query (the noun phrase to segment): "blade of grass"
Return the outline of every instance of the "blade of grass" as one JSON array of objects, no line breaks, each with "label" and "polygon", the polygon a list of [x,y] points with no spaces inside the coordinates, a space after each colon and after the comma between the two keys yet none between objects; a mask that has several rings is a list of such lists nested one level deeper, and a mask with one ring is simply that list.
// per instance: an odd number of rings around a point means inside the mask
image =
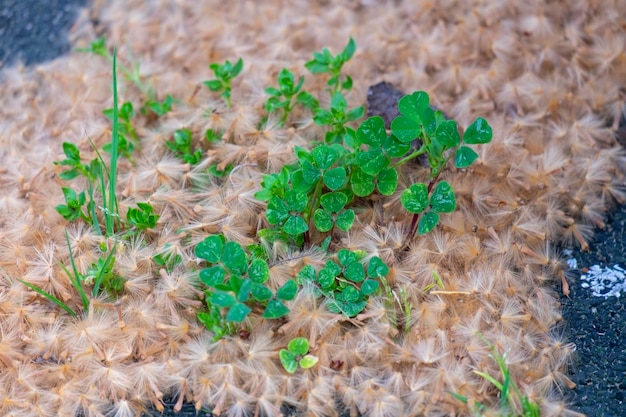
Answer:
[{"label": "blade of grass", "polygon": [[105,214],[105,222],[106,232],[108,236],[114,235],[117,210],[117,201],[115,192],[116,186],[117,166],[119,139],[118,103],[117,84],[117,53],[115,47],[113,53],[113,117],[112,134],[111,159],[109,173],[108,203],[105,195],[103,195]]},{"label": "blade of grass", "polygon": [[106,258],[102,268],[98,272],[98,274],[95,279],[92,294],[93,297],[97,297],[99,293],[102,280],[104,276],[105,270],[114,254],[116,248],[117,242],[117,238],[114,242],[113,247]]},{"label": "blade of grass", "polygon": [[52,295],[28,282],[18,279],[20,282],[57,305],[58,306],[63,309],[69,314],[73,317],[77,317],[77,315],[68,305],[64,303],[60,300]]},{"label": "blade of grass", "polygon": [[76,267],[72,250],[68,234],[66,229],[65,231],[65,236],[68,247],[70,259],[71,264],[74,275],[71,274],[64,265],[60,264],[61,267],[68,276],[72,284],[80,294],[84,309],[87,310],[89,307],[89,299],[83,287]]}]

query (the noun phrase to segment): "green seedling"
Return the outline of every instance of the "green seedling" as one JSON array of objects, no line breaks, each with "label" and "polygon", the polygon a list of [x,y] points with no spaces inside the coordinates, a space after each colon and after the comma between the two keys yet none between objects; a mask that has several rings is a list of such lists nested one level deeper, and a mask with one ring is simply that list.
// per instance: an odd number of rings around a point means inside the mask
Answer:
[{"label": "green seedling", "polygon": [[[301,77],[296,85],[294,75],[290,70],[283,68],[278,75],[278,88],[272,87],[266,88],[265,92],[271,96],[265,103],[265,108],[268,113],[282,111],[281,124],[284,125],[292,109],[294,104],[298,103],[309,109],[314,111],[319,105],[317,100],[309,93],[305,91],[300,91],[304,82],[304,77]],[[295,97],[295,103],[293,100]]]},{"label": "green seedling", "polygon": [[208,66],[212,69],[216,78],[211,80],[202,82],[212,91],[221,93],[221,95],[225,100],[229,109],[231,106],[231,81],[240,74],[243,68],[243,61],[241,58],[233,65],[230,61],[226,60],[224,64],[213,63]]},{"label": "green seedling", "polygon": [[[482,335],[478,334],[478,337],[488,345],[491,351],[490,357],[498,363],[501,372],[502,382],[485,372],[474,370],[474,373],[485,379],[495,386],[500,392],[500,408],[499,412],[501,416],[512,417],[516,416],[523,417],[541,417],[541,409],[539,405],[520,392],[517,386],[510,376],[510,371],[506,363],[506,353],[501,355],[496,350],[494,345],[490,344]],[[470,407],[472,412],[476,416],[482,416],[487,409],[486,405],[476,401],[471,401],[466,397],[459,394],[450,392],[452,396]]]},{"label": "green seedling", "polygon": [[217,178],[223,178],[227,176],[231,173],[234,168],[234,164],[230,163],[226,165],[224,169],[222,170],[219,169],[219,164],[215,163],[209,166],[208,170],[209,174]]},{"label": "green seedling", "polygon": [[[124,288],[125,280],[114,271],[114,267],[115,259],[114,254],[117,241],[115,242],[113,247],[105,258],[99,258],[97,262],[91,265],[85,274],[80,273],[77,269],[73,253],[67,232],[66,230],[65,236],[68,247],[72,271],[62,264],[59,265],[69,278],[72,285],[81,297],[82,304],[85,311],[89,310],[90,299],[84,287],[88,285],[93,285],[91,297],[98,297],[101,293],[103,288],[107,294],[117,296]],[[25,285],[55,304],[64,310],[73,317],[77,317],[77,313],[65,303],[44,290],[30,283],[20,280]]]},{"label": "green seedling", "polygon": [[[151,85],[143,82],[140,67],[140,63],[134,60],[131,53],[130,60],[130,67],[128,68],[122,65],[118,65],[118,68],[126,80],[134,84],[141,92],[147,102],[156,100],[156,93],[154,87]],[[93,41],[88,48],[77,48],[77,52],[91,53],[105,58],[112,62],[114,61],[116,53],[111,54],[106,46],[106,39],[104,36]]]},{"label": "green seedling", "polygon": [[252,257],[236,242],[226,241],[223,235],[210,235],[195,246],[195,255],[206,261],[208,266],[199,272],[200,281],[207,287],[205,291],[209,314],[212,308],[219,308],[226,312],[222,319],[228,322],[242,323],[256,305],[263,310],[263,318],[274,319],[282,317],[289,313],[289,309],[283,302],[293,299],[297,292],[297,285],[295,281],[289,280],[275,292],[266,285],[270,275],[269,267],[265,259]]},{"label": "green seedling", "polygon": [[172,96],[168,94],[164,100],[160,101],[156,99],[148,99],[142,108],[142,113],[147,114],[148,110],[151,111],[159,117],[164,115],[171,111],[174,100]]},{"label": "green seedling", "polygon": [[90,220],[83,212],[83,206],[86,202],[85,191],[78,194],[73,189],[66,187],[61,187],[65,198],[66,204],[57,205],[56,208],[57,212],[66,220],[71,221],[81,219],[88,221]]},{"label": "green seedling", "polygon": [[113,247],[109,252],[106,258],[99,258],[98,261],[90,266],[82,278],[85,284],[89,285],[93,285],[92,296],[96,297],[101,293],[103,289],[106,293],[117,297],[124,287],[126,280],[114,271],[115,257],[114,255],[117,242],[115,242]]},{"label": "green seedling", "polygon": [[309,343],[307,339],[302,337],[298,337],[291,340],[288,345],[288,349],[280,349],[279,356],[281,363],[286,371],[291,374],[295,373],[299,365],[302,369],[308,369],[314,366],[318,362],[319,358],[315,356],[308,354],[309,350]]},{"label": "green seedling", "polygon": [[219,132],[211,129],[207,129],[205,133],[205,138],[209,143],[213,144],[218,142],[221,141],[224,132]]},{"label": "green seedling", "polygon": [[353,252],[346,249],[340,249],[337,254],[337,262],[330,259],[318,273],[312,265],[306,265],[298,274],[296,280],[301,286],[307,283],[312,284],[317,296],[323,296],[329,299],[328,310],[334,313],[340,313],[348,317],[353,317],[363,311],[370,295],[374,294],[379,288],[379,280],[388,274],[389,268],[379,257],[372,257],[366,270],[360,259],[366,254],[358,252]]},{"label": "green seedling", "polygon": [[222,309],[207,302],[206,311],[201,311],[197,313],[198,320],[213,334],[212,341],[215,342],[227,336],[230,336],[236,333],[239,327],[239,324],[233,321],[229,321],[225,319],[222,313]]},{"label": "green seedling", "polygon": [[[136,130],[132,124],[131,120],[135,115],[132,103],[130,102],[124,102],[120,108],[118,116],[119,153],[132,162],[132,153],[139,142]],[[113,121],[113,108],[103,110],[103,114],[111,121]],[[112,143],[108,143],[103,146],[104,151],[110,154]]]},{"label": "green seedling", "polygon": [[330,128],[325,137],[325,143],[329,144],[336,143],[340,143],[346,134],[354,135],[354,130],[346,126],[346,124],[362,118],[364,114],[364,106],[360,106],[349,110],[347,108],[347,102],[344,96],[339,92],[335,92],[332,97],[329,111],[321,107],[316,108],[313,120],[317,125],[328,125]]},{"label": "green seedling", "polygon": [[[65,171],[60,174],[60,179],[71,180],[81,175],[85,176],[87,180],[87,194],[76,192],[68,188],[63,189],[66,201],[65,205],[56,206],[57,211],[66,219],[71,221],[81,218],[90,223],[96,232],[102,233],[97,214],[95,193],[98,189],[102,197],[102,206],[98,207],[103,213],[104,221],[104,231],[107,236],[112,236],[119,227],[119,219],[117,198],[115,193],[117,176],[117,165],[120,154],[120,129],[117,88],[117,78],[116,73],[117,65],[115,50],[112,58],[113,74],[113,107],[111,115],[112,123],[112,141],[106,146],[110,154],[110,163],[108,169],[101,155],[92,143],[97,156],[88,165],[82,162],[80,151],[76,145],[67,142],[63,142],[63,148],[66,159],[54,163],[68,167]],[[129,108],[126,107],[124,115],[129,116]],[[82,207],[86,202],[86,213],[82,211]]]},{"label": "green seedling", "polygon": [[341,77],[341,72],[343,65],[352,58],[356,50],[356,44],[351,37],[348,43],[342,52],[334,57],[326,47],[320,52],[313,52],[314,58],[306,63],[305,66],[310,72],[315,74],[322,73],[327,73],[331,76],[326,84],[330,87],[331,94],[335,94],[340,90],[348,91],[352,88],[353,82],[350,76]]},{"label": "green seedling", "polygon": [[141,231],[155,227],[160,215],[154,214],[154,210],[151,204],[142,202],[137,202],[137,208],[129,208],[126,216],[128,224],[132,225],[135,231]]},{"label": "green seedling", "polygon": [[[266,216],[268,223],[277,229],[277,233],[262,232],[267,235],[282,241],[309,242],[309,230],[313,227],[323,233],[337,229],[349,231],[355,219],[355,212],[348,206],[355,197],[367,197],[376,192],[384,196],[392,195],[397,189],[399,176],[399,167],[422,154],[427,154],[431,170],[428,183],[409,184],[401,196],[402,207],[414,215],[409,233],[426,234],[433,230],[440,221],[440,214],[455,211],[456,199],[451,185],[445,181],[438,181],[438,177],[450,158],[454,157],[456,168],[466,168],[478,157],[474,150],[462,144],[455,122],[445,119],[440,111],[434,111],[430,108],[428,95],[420,91],[400,99],[399,108],[402,114],[392,121],[392,135],[387,134],[383,119],[377,115],[362,122],[355,132],[341,124],[344,133],[338,133],[336,137],[341,139],[341,143],[328,143],[316,146],[312,151],[299,147],[293,148],[298,162],[282,168],[280,173],[263,176],[262,190],[255,194],[258,199],[268,202]],[[478,118],[466,131],[463,142],[469,144],[478,144],[490,142],[492,135],[491,128],[484,119]],[[411,142],[419,138],[423,145],[411,153]]]},{"label": "green seedling", "polygon": [[173,152],[176,157],[191,165],[194,165],[198,163],[202,160],[202,150],[200,149],[192,150],[192,135],[190,129],[180,129],[174,132],[173,138],[169,141],[165,142],[166,146]]},{"label": "green seedling", "polygon": [[181,264],[183,260],[182,255],[171,250],[172,246],[170,243],[166,243],[163,249],[162,249],[152,257],[153,261],[156,265],[165,269],[169,274],[174,270],[174,268]]}]

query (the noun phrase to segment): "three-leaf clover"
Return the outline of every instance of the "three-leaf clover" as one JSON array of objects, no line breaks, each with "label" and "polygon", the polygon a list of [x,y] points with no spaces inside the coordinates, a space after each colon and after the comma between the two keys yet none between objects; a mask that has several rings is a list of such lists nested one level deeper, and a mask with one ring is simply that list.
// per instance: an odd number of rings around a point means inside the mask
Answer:
[{"label": "three-leaf clover", "polygon": [[320,359],[315,356],[308,354],[309,348],[309,344],[307,338],[299,337],[291,340],[288,345],[288,349],[280,349],[279,356],[280,360],[285,370],[291,374],[295,372],[299,366],[304,369],[312,368]]},{"label": "three-leaf clover", "polygon": [[273,225],[277,225],[283,229],[288,235],[295,236],[303,233],[309,230],[307,223],[301,215],[307,206],[308,202],[308,198],[306,194],[294,190],[290,190],[285,193],[285,199],[273,195],[270,199],[267,206],[266,217],[269,223]]},{"label": "three-leaf clover", "polygon": [[438,183],[429,199],[428,187],[422,183],[412,184],[409,188],[405,189],[401,196],[401,202],[403,206],[408,212],[416,214],[422,213],[429,207],[431,208],[423,214],[418,225],[418,235],[422,235],[430,232],[439,222],[440,218],[439,213],[448,213],[454,211],[456,207],[456,200],[452,188],[448,182],[444,181]]}]

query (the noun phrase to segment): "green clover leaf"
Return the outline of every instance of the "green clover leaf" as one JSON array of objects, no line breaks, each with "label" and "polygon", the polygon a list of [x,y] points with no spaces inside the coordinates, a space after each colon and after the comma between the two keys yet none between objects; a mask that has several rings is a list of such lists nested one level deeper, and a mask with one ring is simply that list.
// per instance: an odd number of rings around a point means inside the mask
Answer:
[{"label": "green clover leaf", "polygon": [[262,317],[269,319],[274,319],[282,317],[289,313],[289,309],[280,301],[276,299],[273,299],[269,301],[264,313]]},{"label": "green clover leaf", "polygon": [[428,205],[428,191],[427,186],[423,183],[415,183],[417,184],[412,184],[409,188],[404,190],[401,196],[401,203],[404,208],[411,213],[420,213],[425,210]]},{"label": "green clover leaf", "polygon": [[429,107],[429,98],[428,94],[422,91],[419,91],[405,96],[401,98],[398,104],[398,108],[401,114],[409,117],[415,119],[419,119],[424,109]]},{"label": "green clover leaf", "polygon": [[422,133],[420,121],[403,115],[397,117],[392,121],[391,126],[392,131],[394,136],[401,142],[405,143],[409,143],[420,136]]},{"label": "green clover leaf", "polygon": [[303,218],[299,216],[289,216],[289,217],[283,226],[283,230],[288,234],[292,236],[296,236],[305,232],[309,230],[309,228],[307,224]]},{"label": "green clover leaf", "polygon": [[338,214],[336,221],[337,227],[342,230],[346,231],[350,230],[355,220],[355,213],[353,209],[348,209]]},{"label": "green clover leaf", "polygon": [[312,154],[316,164],[319,169],[325,170],[329,168],[336,162],[339,157],[339,155],[335,149],[329,146],[321,145],[313,149]]},{"label": "green clover leaf", "polygon": [[418,235],[423,235],[428,233],[433,230],[438,223],[440,219],[439,214],[433,211],[428,211],[422,216],[419,222],[418,227]]},{"label": "green clover leaf", "polygon": [[245,252],[241,245],[235,242],[229,241],[224,244],[224,251],[221,258],[221,261],[226,268],[233,274],[244,274],[247,269],[247,264],[248,260]]},{"label": "green clover leaf", "polygon": [[329,189],[334,191],[340,188],[344,185],[347,174],[344,167],[337,167],[324,172],[323,177],[323,182]]},{"label": "green clover leaf", "polygon": [[323,233],[327,232],[331,230],[333,226],[333,219],[331,214],[327,211],[323,209],[317,209],[314,213],[314,225],[319,231]]},{"label": "green clover leaf", "polygon": [[380,194],[388,196],[393,194],[397,187],[398,179],[398,175],[396,169],[392,167],[383,169],[378,175],[377,180],[377,187]]},{"label": "green clover leaf", "polygon": [[445,181],[441,181],[436,187],[430,199],[430,207],[437,212],[443,212],[448,213],[454,211],[456,207],[456,201],[454,193],[452,187]]},{"label": "green clover leaf", "polygon": [[374,256],[370,260],[367,271],[367,275],[372,278],[378,278],[386,276],[389,272],[388,266],[383,262],[381,258]]},{"label": "green clover leaf", "polygon": [[455,164],[456,168],[460,168],[461,169],[466,168],[473,164],[473,162],[477,159],[479,155],[475,151],[470,148],[466,146],[461,146],[456,150],[455,159]]},{"label": "green clover leaf", "polygon": [[226,273],[224,269],[220,265],[216,265],[209,268],[202,269],[199,273],[199,277],[202,283],[208,286],[214,287],[219,284],[223,283]]},{"label": "green clover leaf", "polygon": [[357,153],[356,160],[362,171],[367,174],[375,176],[388,166],[389,162],[388,158],[384,155],[381,149],[375,149],[365,152],[361,152]]},{"label": "green clover leaf", "polygon": [[[358,262],[354,262],[347,266],[344,271],[344,276],[348,279],[353,282],[362,282],[365,278],[365,272],[364,268],[362,264]],[[349,288],[354,288],[352,287],[346,287]]]},{"label": "green clover leaf", "polygon": [[361,123],[357,130],[356,135],[359,144],[366,144],[375,147],[379,147],[382,142],[384,142],[387,136],[383,119],[379,116],[374,116]]},{"label": "green clover leaf", "polygon": [[434,140],[438,141],[442,145],[447,148],[452,148],[457,147],[460,143],[460,136],[458,132],[456,122],[452,120],[446,120],[440,124],[437,128],[434,136]]},{"label": "green clover leaf", "polygon": [[276,297],[281,300],[293,300],[297,293],[298,287],[295,281],[290,279],[288,280],[277,290]]},{"label": "green clover leaf", "polygon": [[238,302],[231,306],[228,312],[225,317],[225,320],[239,323],[243,321],[247,315],[251,312],[251,309],[242,303]]},{"label": "green clover leaf", "polygon": [[368,278],[363,283],[361,287],[361,291],[364,296],[368,296],[374,293],[379,287],[379,282]]},{"label": "green clover leaf", "polygon": [[322,195],[320,199],[320,203],[323,208],[329,212],[333,213],[337,213],[344,207],[348,200],[347,196],[342,192],[330,192]]},{"label": "green clover leaf", "polygon": [[269,278],[270,274],[268,265],[266,261],[262,259],[256,258],[253,259],[248,268],[248,277],[254,282],[261,284],[265,283]]},{"label": "green clover leaf", "polygon": [[484,118],[478,117],[466,130],[463,137],[463,142],[470,144],[483,144],[487,143],[491,141],[493,135],[492,128]]},{"label": "green clover leaf", "polygon": [[353,169],[351,176],[351,184],[352,190],[356,196],[363,197],[369,196],[373,192],[375,188],[375,177],[366,173],[359,169]]},{"label": "green clover leaf", "polygon": [[196,245],[194,252],[198,257],[206,260],[211,263],[215,263],[219,262],[223,250],[224,240],[223,235],[212,235],[207,237]]}]

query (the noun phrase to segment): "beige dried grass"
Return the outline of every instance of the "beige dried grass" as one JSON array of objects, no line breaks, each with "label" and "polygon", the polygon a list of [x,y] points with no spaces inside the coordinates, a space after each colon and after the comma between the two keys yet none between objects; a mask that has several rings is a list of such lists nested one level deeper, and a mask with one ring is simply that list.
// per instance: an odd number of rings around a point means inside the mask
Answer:
[{"label": "beige dried grass", "polygon": [[[573,2],[449,0],[437,2],[307,1],[96,1],[92,11],[112,44],[118,44],[122,62],[132,53],[141,60],[142,74],[153,81],[159,94],[181,99],[159,126],[138,125],[144,151],[131,171],[119,181],[123,210],[136,199],[150,199],[162,214],[156,237],[145,246],[131,244],[118,259],[127,278],[127,295],[118,301],[121,317],[105,299],[73,321],[15,280],[30,278],[78,310],[81,302],[55,263],[69,264],[62,219],[53,211],[61,196],[56,160],[61,159],[61,143],[69,140],[89,152],[88,138],[101,145],[111,134],[100,110],[111,106],[109,63],[98,57],[74,53],[31,69],[4,69],[0,86],[0,157],[4,165],[0,173],[0,311],[1,347],[0,412],[4,415],[133,415],[168,394],[229,415],[274,415],[282,403],[298,407],[313,415],[335,415],[335,396],[352,411],[374,416],[470,414],[448,391],[493,405],[497,404],[496,392],[473,369],[498,375],[498,367],[475,334],[479,332],[507,356],[514,381],[550,415],[569,415],[559,392],[570,385],[564,374],[572,349],[550,330],[561,320],[557,295],[546,288],[546,281],[564,279],[562,264],[545,240],[586,245],[594,226],[601,226],[606,212],[615,201],[623,204],[625,159],[609,129],[623,112],[619,89],[626,84],[626,35],[620,10],[626,10],[626,1],[578,0]],[[304,111],[294,113],[295,128],[284,129],[270,123],[264,132],[256,129],[265,97],[263,91],[283,66],[305,75],[303,64],[322,46],[338,51],[352,35],[359,49],[345,69],[356,82],[349,103],[363,103],[368,86],[385,79],[406,92],[422,89],[463,126],[479,115],[494,125],[494,141],[481,149],[477,165],[470,171],[445,174],[459,192],[460,210],[442,219],[442,228],[410,245],[408,256],[401,254],[404,219],[395,195],[385,206],[386,225],[374,210],[365,210],[356,229],[340,237],[352,249],[362,248],[391,262],[391,285],[405,290],[413,308],[411,334],[398,336],[380,301],[372,300],[361,320],[339,321],[305,290],[295,301],[287,323],[279,329],[264,320],[251,319],[250,338],[212,342],[193,315],[198,303],[191,246],[179,246],[180,232],[195,244],[209,233],[221,233],[243,244],[253,242],[263,208],[251,196],[262,172],[273,172],[294,159],[290,149],[322,134]],[[203,182],[197,194],[186,186],[200,175],[168,154],[161,141],[182,126],[201,133],[208,128],[228,130],[233,140],[213,146],[207,154],[211,162],[241,166],[228,180]],[[270,354],[296,336],[307,336],[322,359],[318,367],[294,376],[285,375]],[[234,83],[231,112],[198,83],[211,77],[207,64],[241,57],[246,61],[243,73]],[[99,240],[87,231],[70,225],[71,241],[81,270],[93,261]],[[314,254],[276,254],[272,283],[293,276],[302,262],[322,263]],[[184,267],[167,273],[150,267],[149,255],[163,250],[168,241],[183,253]],[[73,30],[76,45],[87,45],[96,35],[86,11]],[[421,291],[431,280],[433,270],[441,276],[447,290],[428,295]],[[121,84],[121,99],[138,102],[141,94],[133,85]],[[323,95],[323,78],[307,75],[306,90]],[[206,119],[205,109],[217,109]]]}]

